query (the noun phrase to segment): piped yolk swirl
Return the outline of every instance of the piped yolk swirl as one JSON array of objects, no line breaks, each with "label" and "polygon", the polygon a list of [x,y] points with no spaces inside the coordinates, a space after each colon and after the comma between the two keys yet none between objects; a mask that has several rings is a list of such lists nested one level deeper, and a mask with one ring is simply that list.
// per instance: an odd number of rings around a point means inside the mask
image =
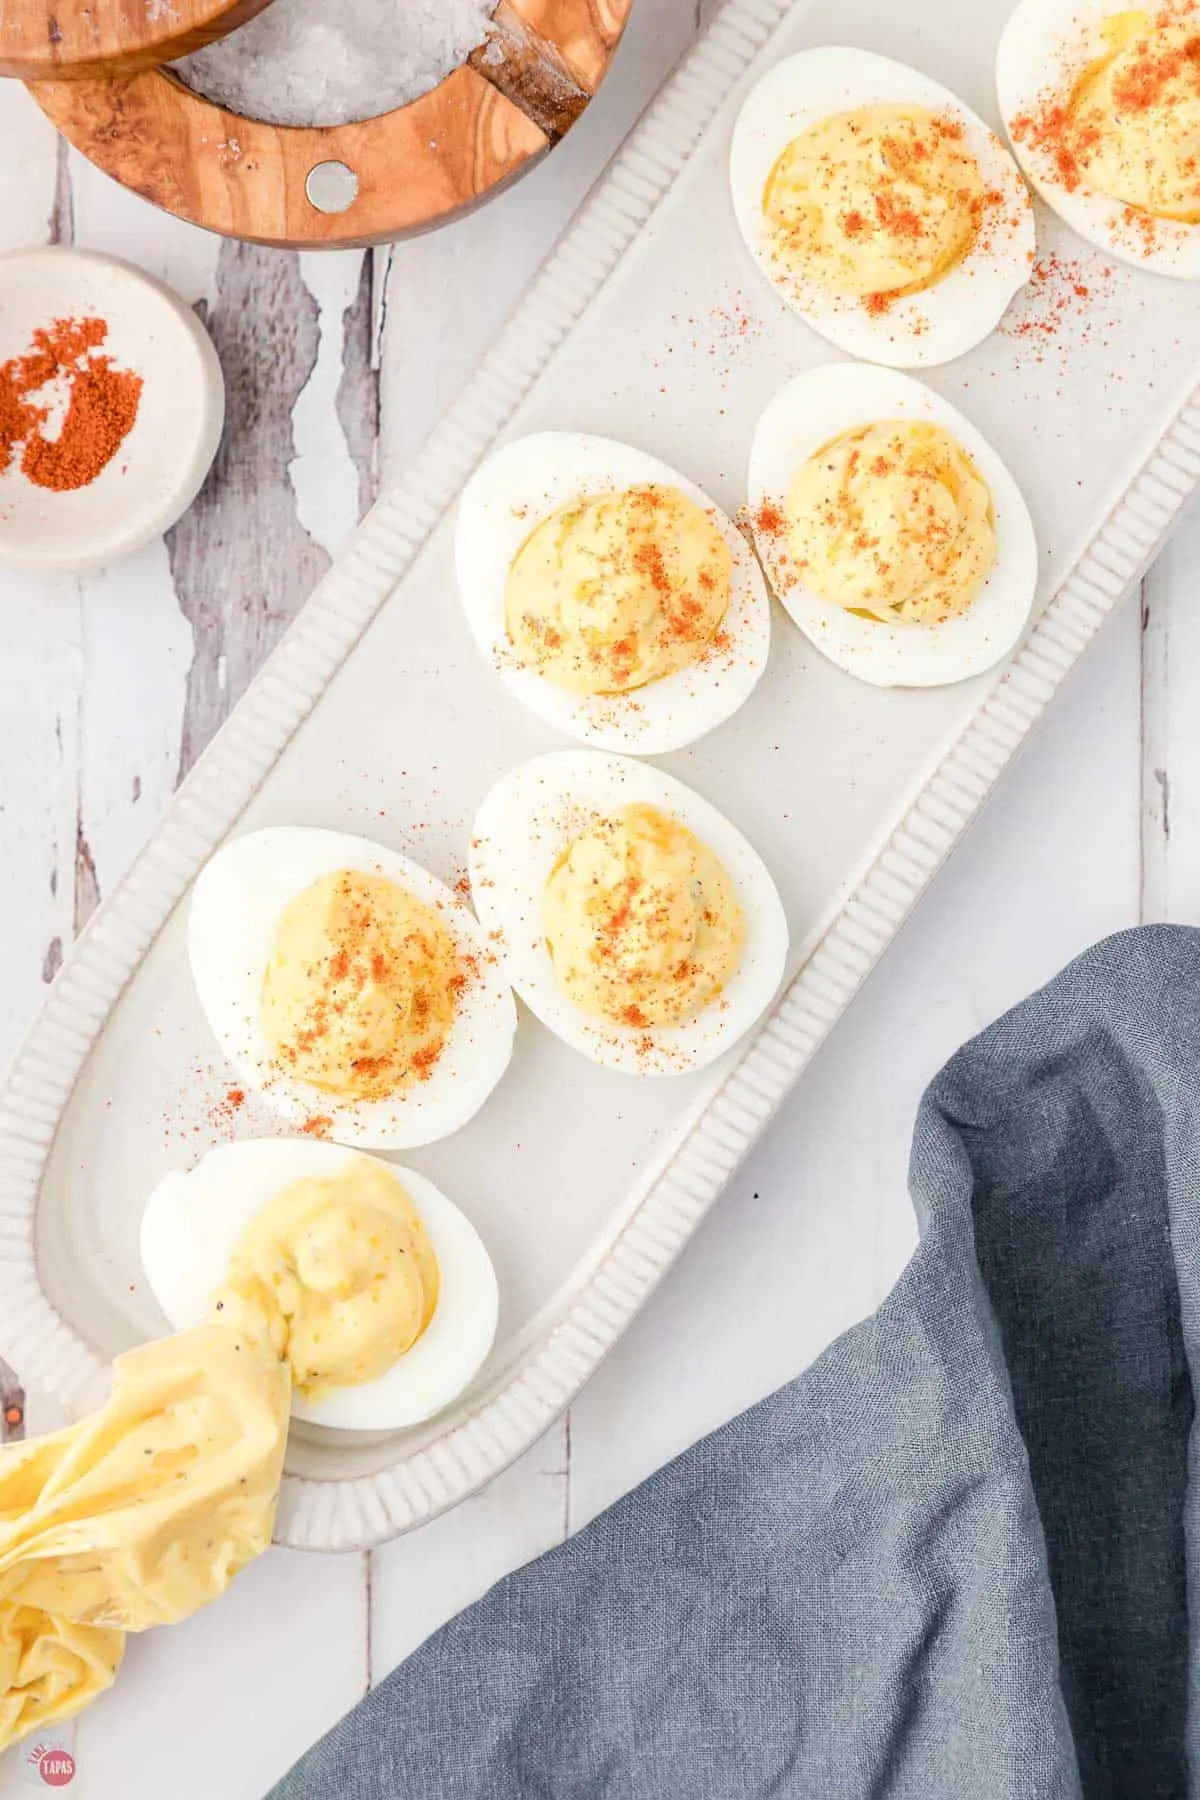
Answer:
[{"label": "piped yolk swirl", "polygon": [[1103,31],[1110,49],[1086,71],[1073,92],[1063,135],[1068,168],[1085,184],[1144,213],[1186,223],[1200,223],[1200,16],[1189,9],[1152,16],[1142,11],[1123,12],[1106,21]]},{"label": "piped yolk swirl", "polygon": [[840,435],[807,460],[794,477],[784,503],[787,552],[797,580],[825,600],[884,620],[930,625],[968,611],[995,560],[996,547],[990,491],[973,461],[947,430],[926,422],[890,421],[859,427]]},{"label": "piped yolk swirl", "polygon": [[397,1175],[373,1158],[356,1157],[333,1177],[301,1179],[282,1190],[248,1223],[236,1247],[226,1282],[215,1300],[215,1316],[246,1340],[265,1344],[290,1365],[295,1388],[311,1401],[334,1389],[376,1380],[416,1343],[437,1309],[439,1268],[417,1208]]},{"label": "piped yolk swirl", "polygon": [[978,163],[963,142],[963,128],[957,120],[937,117],[921,107],[879,104],[828,116],[807,128],[787,145],[770,173],[764,189],[763,210],[776,262],[784,269],[836,293],[866,300],[915,293],[937,282],[968,253],[978,235],[986,205],[985,185]]},{"label": "piped yolk swirl", "polygon": [[712,515],[674,487],[648,484],[582,498],[556,510],[533,529],[512,562],[505,591],[508,636],[519,661],[563,689],[580,694],[623,693],[670,675],[703,657],[730,605],[732,563],[728,546]]},{"label": "piped yolk swirl", "polygon": [[278,920],[261,996],[262,1027],[274,1057],[286,1072],[338,1096],[359,1100],[379,1099],[429,1077],[449,1034],[464,981],[454,940],[438,912],[389,879],[345,869],[322,878],[294,898]]},{"label": "piped yolk swirl", "polygon": [[681,822],[640,802],[598,820],[571,840],[559,857],[546,886],[543,903],[544,928],[558,986],[582,1011],[612,1023],[639,1028],[674,1024],[697,1015],[721,993],[739,964],[746,929],[732,880],[715,854]]}]

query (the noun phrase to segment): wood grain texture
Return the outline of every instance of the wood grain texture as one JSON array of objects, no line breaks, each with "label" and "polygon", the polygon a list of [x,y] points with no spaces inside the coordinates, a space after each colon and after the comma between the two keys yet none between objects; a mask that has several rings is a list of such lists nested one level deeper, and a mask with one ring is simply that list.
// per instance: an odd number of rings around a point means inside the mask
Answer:
[{"label": "wood grain texture", "polygon": [[317,306],[301,282],[296,257],[270,257],[252,246],[224,243],[219,253],[214,302],[200,309],[222,361],[227,391],[226,425],[212,471],[195,504],[166,536],[172,585],[195,634],[177,772],[186,773],[329,564],[329,557],[299,525],[289,469],[294,452],[292,413],[319,353]]},{"label": "wood grain texture", "polygon": [[[217,727],[257,660],[308,595],[314,570],[339,550],[373,493],[373,447],[378,407],[370,260],[356,254],[308,259],[228,244],[154,211],[65,148],[23,87],[0,85],[0,151],[23,175],[0,216],[0,248],[49,239],[119,252],[169,282],[200,310],[220,339],[243,437],[242,452],[212,477],[205,501],[213,510],[205,540],[156,545],[109,570],[77,578],[0,574],[0,854],[7,872],[0,894],[5,979],[0,985],[0,1058],[12,1049],[79,924],[125,872],[176,783],[181,764]],[[356,1557],[320,1562],[272,1553],[246,1575],[228,1601],[179,1629],[138,1640],[116,1692],[68,1731],[81,1770],[76,1786],[95,1800],[162,1800],[164,1786],[174,1800],[256,1800],[306,1742],[359,1697],[367,1680],[366,1560]],[[27,1796],[29,1777],[17,1756],[0,1759],[0,1796]],[[35,1391],[27,1407],[32,1432],[62,1424]],[[274,563],[260,554],[260,533],[276,546]]]},{"label": "wood grain texture", "polygon": [[511,0],[511,8],[532,34],[554,45],[566,68],[586,92],[593,93],[604,76],[629,17],[632,0]]},{"label": "wood grain texture", "polygon": [[628,17],[631,0],[611,0],[602,18],[590,0],[559,0],[550,19],[557,39],[550,39],[527,18],[521,0],[501,0],[494,11],[492,35],[470,57],[471,65],[538,125],[555,142],[577,121],[607,70]]},{"label": "wood grain texture", "polygon": [[272,0],[90,0],[86,5],[74,0],[2,0],[0,7],[0,75],[30,80],[124,75],[165,62],[199,48],[243,24],[270,4]]},{"label": "wood grain texture", "polygon": [[[363,1695],[366,1686],[364,1560],[361,1556],[319,1557],[273,1549],[239,1575],[227,1594],[180,1625],[132,1637],[116,1687],[76,1722],[77,1785],[63,1790],[67,1800],[209,1800],[261,1800],[302,1748],[332,1726]],[[0,1776],[0,1800],[54,1800],[48,1790],[31,1789],[20,1777],[7,1789]]]},{"label": "wood grain texture", "polygon": [[461,1609],[471,1604],[516,1565],[531,1560],[564,1540],[569,1528],[570,1421],[564,1417],[528,1452],[477,1495],[426,1526],[370,1553],[370,1668],[373,1682],[383,1677]]},{"label": "wood grain texture", "polygon": [[1200,571],[1200,509],[1194,506],[1174,539],[1145,578],[1142,591],[1142,648],[1141,915],[1144,920],[1200,924],[1200,736],[1196,733],[1200,707],[1200,613],[1194,601]]},{"label": "wood grain texture", "polygon": [[[547,134],[471,68],[463,67],[413,104],[364,122],[319,129],[284,128],[226,113],[162,70],[150,70],[129,79],[38,83],[32,89],[40,105],[73,145],[106,173],[153,204],[206,229],[260,244],[292,248],[362,245],[428,229],[467,210],[512,179],[548,148]],[[307,199],[306,184],[312,168],[329,161],[344,163],[358,176],[358,196],[342,214],[323,214]]]}]

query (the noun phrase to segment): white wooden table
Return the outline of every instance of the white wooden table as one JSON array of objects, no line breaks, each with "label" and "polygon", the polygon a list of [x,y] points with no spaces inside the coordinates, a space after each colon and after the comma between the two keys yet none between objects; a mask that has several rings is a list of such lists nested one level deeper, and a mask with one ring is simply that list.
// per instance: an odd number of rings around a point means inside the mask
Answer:
[{"label": "white wooden table", "polygon": [[[366,1557],[314,1558],[274,1551],[240,1578],[232,1594],[184,1626],[133,1641],[118,1686],[77,1725],[75,1792],[92,1800],[256,1800],[293,1759],[434,1628],[508,1569],[552,1545],[698,1435],[791,1376],[886,1293],[914,1242],[904,1180],[909,1131],[920,1089],[956,1045],[1101,934],[1143,919],[1200,920],[1200,608],[1200,517],[1195,517],[1085,661],[1042,730],[812,1069],[801,1090],[671,1277],[562,1425],[484,1495],[419,1533]],[[383,481],[399,468],[461,383],[582,195],[695,29],[696,0],[638,0],[626,44],[601,99],[548,165],[470,221],[373,257],[274,254],[221,242],[154,212],[67,151],[18,87],[0,83],[1,248],[54,239],[121,253],[167,279],[203,311],[231,381],[231,427],[210,489],[168,541],[98,576],[56,580],[0,575],[0,868],[3,872],[0,1057],[10,1052],[72,936],[124,870],[170,794]],[[0,1764],[0,1800],[37,1787],[16,1753]],[[34,1427],[53,1415],[32,1396]]]}]

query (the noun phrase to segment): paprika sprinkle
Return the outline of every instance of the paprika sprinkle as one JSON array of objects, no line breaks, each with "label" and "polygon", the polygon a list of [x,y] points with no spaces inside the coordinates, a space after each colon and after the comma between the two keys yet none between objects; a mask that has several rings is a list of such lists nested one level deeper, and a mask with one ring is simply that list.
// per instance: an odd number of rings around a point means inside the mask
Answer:
[{"label": "paprika sprinkle", "polygon": [[[37,487],[62,492],[85,488],[109,465],[136,421],[143,384],[140,375],[116,367],[111,357],[100,352],[110,329],[102,317],[61,318],[33,332],[31,350],[0,365],[0,475],[13,465],[19,451],[21,472]],[[55,400],[66,400],[57,434],[47,431]]]}]

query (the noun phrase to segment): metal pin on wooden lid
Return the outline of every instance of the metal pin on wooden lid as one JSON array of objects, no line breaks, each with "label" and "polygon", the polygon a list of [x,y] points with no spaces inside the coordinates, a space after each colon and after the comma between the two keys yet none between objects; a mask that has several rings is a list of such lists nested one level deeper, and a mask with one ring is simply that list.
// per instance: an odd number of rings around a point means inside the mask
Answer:
[{"label": "metal pin on wooden lid", "polygon": [[73,0],[0,0],[0,75],[29,80],[123,76],[170,61],[227,34],[263,10],[272,0],[103,0],[93,0],[86,7]]}]

